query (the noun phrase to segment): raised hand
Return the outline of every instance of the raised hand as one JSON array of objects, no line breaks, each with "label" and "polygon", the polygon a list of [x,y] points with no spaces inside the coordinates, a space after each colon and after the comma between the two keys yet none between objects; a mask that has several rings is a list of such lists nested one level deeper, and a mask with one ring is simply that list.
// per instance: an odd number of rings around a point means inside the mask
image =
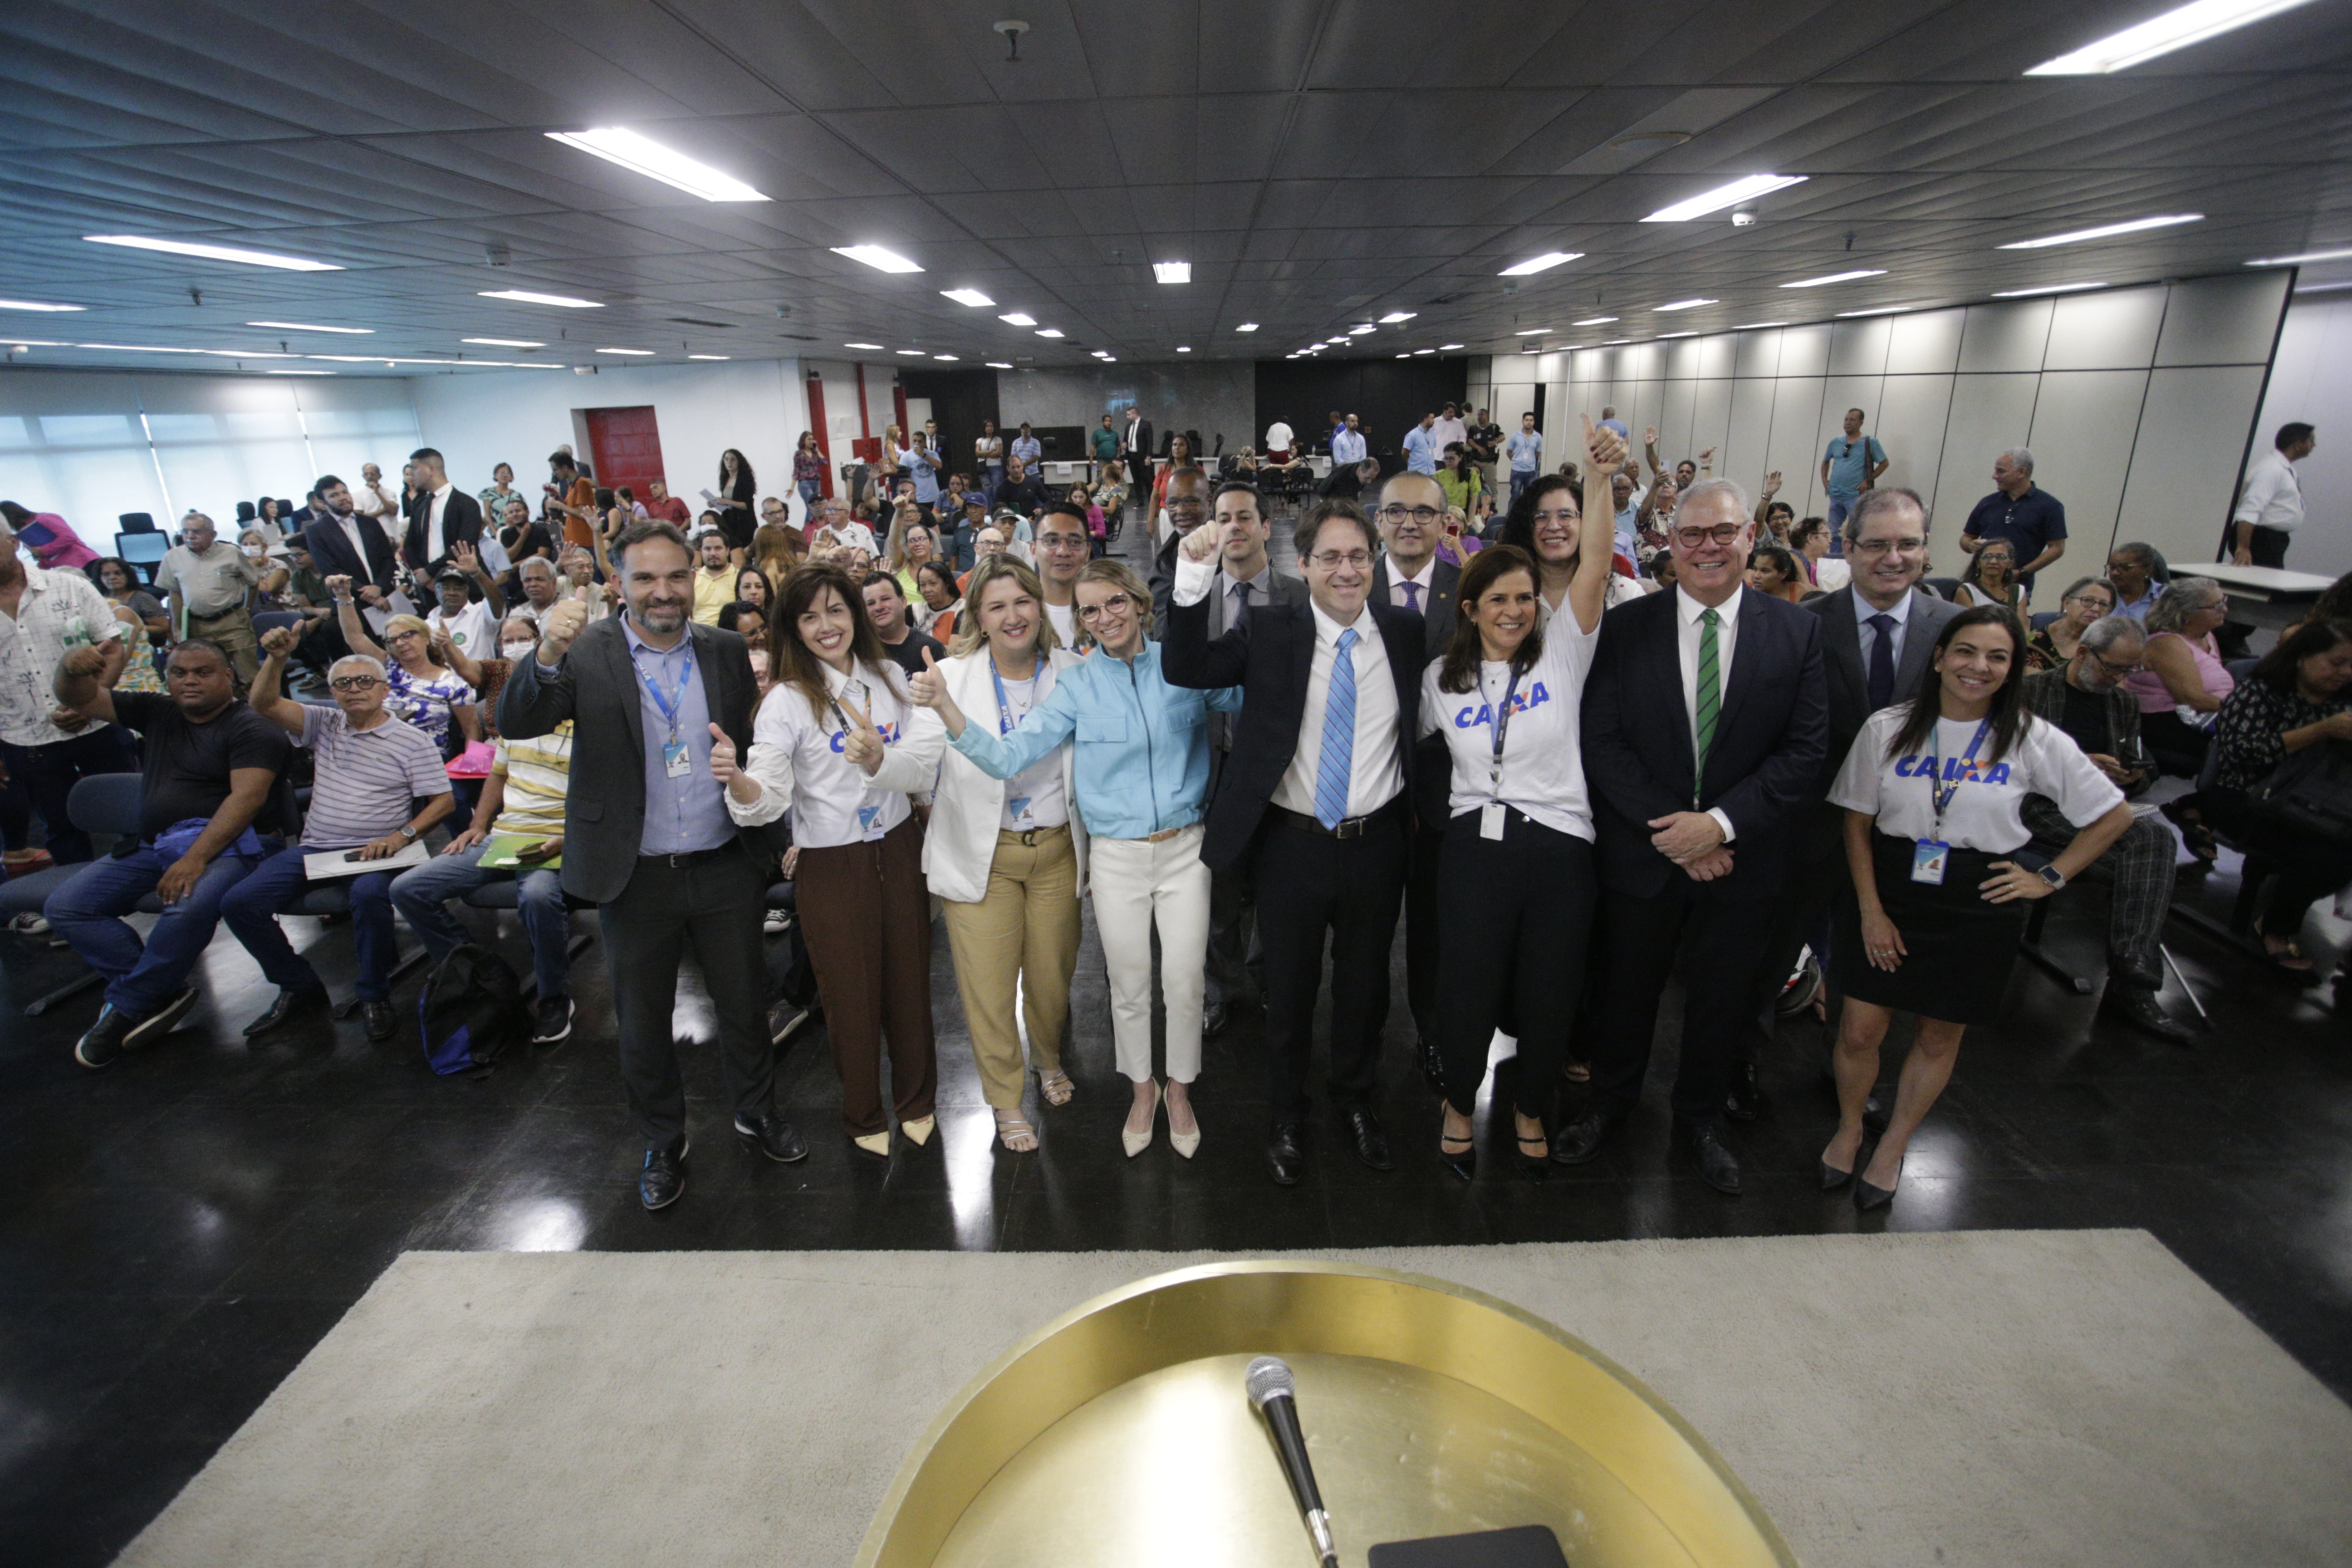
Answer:
[{"label": "raised hand", "polygon": [[452,566],[470,576],[476,574],[480,569],[478,552],[469,542],[458,541],[452,543],[449,553]]},{"label": "raised hand", "polygon": [[1185,560],[1204,564],[1214,558],[1222,543],[1223,530],[1205,522],[1185,534],[1180,546],[1180,552]]},{"label": "raised hand", "polygon": [[911,698],[919,705],[934,710],[940,709],[947,700],[945,678],[937,671],[934,656],[929,647],[921,650],[923,669],[911,676],[908,682]]},{"label": "raised hand", "polygon": [[1658,437],[1658,431],[1655,426],[1645,426],[1644,440],[1644,446],[1648,447],[1655,447]]},{"label": "raised hand", "polygon": [[293,651],[297,641],[296,634],[291,627],[277,626],[264,634],[258,643],[264,653],[274,658],[285,658]]},{"label": "raised hand", "polygon": [[1698,464],[1703,467],[1709,464],[1717,449],[1713,445],[1702,449],[1698,456]]},{"label": "raised hand", "polygon": [[853,726],[845,737],[844,756],[870,777],[877,771],[887,753],[885,742],[871,720],[869,710],[844,703],[844,711],[854,719]]},{"label": "raised hand", "polygon": [[106,653],[96,645],[85,644],[68,650],[61,660],[59,667],[62,673],[71,676],[95,678],[102,674],[106,661]]},{"label": "raised hand", "polygon": [[337,574],[325,578],[325,584],[332,596],[339,600],[349,598],[352,591],[352,580],[349,575]]},{"label": "raised hand", "polygon": [[559,664],[571,645],[585,626],[589,618],[587,606],[576,600],[564,600],[552,607],[542,620],[539,660],[551,667]]},{"label": "raised hand", "polygon": [[1781,488],[1782,476],[1780,470],[1771,470],[1767,473],[1762,491],[1763,498],[1769,499]]},{"label": "raised hand", "polygon": [[737,749],[721,726],[714,721],[708,726],[712,742],[709,761],[711,775],[724,786],[730,784],[741,774]]},{"label": "raised hand", "polygon": [[1625,441],[1614,430],[1605,426],[1596,426],[1589,415],[1583,415],[1584,442],[1591,465],[1602,476],[1612,475],[1623,465],[1629,456]]}]

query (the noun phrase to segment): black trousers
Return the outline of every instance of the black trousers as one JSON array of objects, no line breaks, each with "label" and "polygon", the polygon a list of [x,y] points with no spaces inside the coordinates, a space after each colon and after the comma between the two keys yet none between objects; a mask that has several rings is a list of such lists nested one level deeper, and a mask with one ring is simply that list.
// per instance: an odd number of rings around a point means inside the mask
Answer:
[{"label": "black trousers", "polygon": [[2249,544],[2252,563],[2258,566],[2284,569],[2285,553],[2292,537],[2289,532],[2256,524],[2251,531]]},{"label": "black trousers", "polygon": [[666,857],[644,857],[618,898],[600,907],[602,936],[608,960],[621,1067],[634,1121],[647,1148],[666,1146],[686,1131],[685,1097],[673,1028],[677,981],[682,959],[690,948],[698,961],[713,1003],[729,1094],[738,1116],[766,1115],[773,1105],[773,1050],[768,1028],[762,923],[766,879],[763,870],[740,844],[673,866]]},{"label": "black trousers", "polygon": [[1446,1002],[1440,1037],[1447,1101],[1460,1113],[1472,1112],[1493,1035],[1507,1010],[1519,1042],[1515,1106],[1519,1114],[1540,1118],[1549,1108],[1579,1009],[1598,887],[1592,845],[1508,811],[1502,840],[1481,837],[1479,811],[1456,816],[1443,837],[1434,903],[1446,937],[1433,988]]},{"label": "black trousers", "polygon": [[[1758,1063],[1772,1040],[1781,992],[1801,952],[1812,939],[1841,892],[1853,885],[1843,840],[1843,809],[1826,812],[1808,812],[1781,829],[1798,837],[1799,850],[1780,899],[1758,910],[1768,925],[1767,943],[1753,979],[1749,1024],[1736,1042],[1736,1061]],[[1831,969],[1828,952],[1816,953],[1826,982]]]},{"label": "black trousers", "polygon": [[1717,1121],[1730,1081],[1737,1041],[1755,1026],[1755,977],[1769,942],[1772,905],[1768,900],[1727,900],[1677,870],[1663,893],[1647,899],[1605,889],[1601,900],[1604,985],[1601,988],[1592,1062],[1592,1108],[1612,1118],[1624,1115],[1636,1105],[1647,1073],[1661,995],[1670,975],[1680,975],[1685,992],[1681,1057],[1670,1103],[1676,1120],[1696,1123]]},{"label": "black trousers", "polygon": [[1410,835],[1408,877],[1405,896],[1407,996],[1409,1007],[1422,1039],[1437,1043],[1442,1033],[1437,1016],[1441,970],[1440,931],[1453,926],[1441,903],[1441,864],[1451,829],[1417,827]]},{"label": "black trousers", "polygon": [[2202,795],[2206,815],[2249,852],[2273,863],[2275,874],[2264,895],[2259,921],[2266,936],[2295,939],[2314,902],[2352,881],[2352,847],[2299,834],[2260,813],[2242,792],[2216,789]]},{"label": "black trousers", "polygon": [[1260,934],[1266,959],[1267,1022],[1265,1029],[1272,1108],[1276,1120],[1302,1116],[1308,1106],[1307,1083],[1328,938],[1331,977],[1328,1097],[1342,1110],[1368,1103],[1373,1097],[1381,1035],[1389,1010],[1389,963],[1407,869],[1406,816],[1400,801],[1380,816],[1361,837],[1343,839],[1273,821],[1264,830],[1254,868],[1259,892]]}]

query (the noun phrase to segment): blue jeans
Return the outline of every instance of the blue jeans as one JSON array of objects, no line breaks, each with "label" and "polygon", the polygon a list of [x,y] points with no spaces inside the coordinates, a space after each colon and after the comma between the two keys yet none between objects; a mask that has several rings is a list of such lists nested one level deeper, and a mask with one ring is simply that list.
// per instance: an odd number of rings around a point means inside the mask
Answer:
[{"label": "blue jeans", "polygon": [[822,481],[814,479],[803,479],[797,482],[797,490],[807,510],[806,516],[814,519],[822,500]]},{"label": "blue jeans", "polygon": [[1538,469],[1523,470],[1515,468],[1511,472],[1509,504],[1515,507],[1522,492],[1538,478]]},{"label": "blue jeans", "polygon": [[105,1002],[133,1020],[153,1016],[185,988],[187,976],[214,937],[226,897],[248,878],[261,861],[231,853],[214,859],[187,896],[166,907],[145,941],[121,917],[133,911],[173,862],[147,844],[129,855],[96,861],[52,893],[43,910],[51,926],[91,968],[106,978]]},{"label": "blue jeans", "polygon": [[519,879],[519,915],[532,948],[534,974],[541,1000],[568,994],[570,920],[557,871],[538,868],[518,872],[482,868],[478,863],[488,845],[483,843],[457,855],[443,855],[402,873],[391,885],[391,901],[419,936],[436,964],[457,945],[474,940],[447,907],[449,902],[489,883],[511,878]]},{"label": "blue jeans", "polygon": [[1832,492],[1829,498],[1826,518],[1829,532],[1829,553],[1833,557],[1842,557],[1843,553],[1843,521],[1855,509],[1860,494],[1840,495]]},{"label": "blue jeans", "polygon": [[[304,857],[319,848],[288,847],[264,860],[220,902],[220,916],[275,986],[290,991],[323,990],[323,984],[308,961],[293,952],[276,916],[300,900],[311,886],[304,868]],[[390,888],[395,875],[386,870],[341,879],[348,891],[360,964],[355,989],[362,1003],[390,1001],[389,975],[397,953]]]}]

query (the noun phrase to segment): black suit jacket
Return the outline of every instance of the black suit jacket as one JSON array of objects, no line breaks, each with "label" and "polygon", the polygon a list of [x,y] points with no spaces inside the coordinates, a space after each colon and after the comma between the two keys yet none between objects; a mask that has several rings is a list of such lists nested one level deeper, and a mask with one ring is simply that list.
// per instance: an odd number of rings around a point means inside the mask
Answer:
[{"label": "black suit jacket", "polygon": [[1787,603],[1742,587],[1736,647],[1705,777],[1694,790],[1695,755],[1679,668],[1675,591],[1654,593],[1607,611],[1582,704],[1582,760],[1593,801],[1601,878],[1611,889],[1637,897],[1657,897],[1685,873],[1653,847],[1648,822],[1678,812],[1721,807],[1733,823],[1733,871],[1705,886],[1727,900],[1765,900],[1778,893],[1792,858],[1788,823],[1813,795],[1825,748],[1827,712],[1820,619]]},{"label": "black suit jacket", "polygon": [[[1208,818],[1202,858],[1214,870],[1233,870],[1250,858],[1269,803],[1297,749],[1317,636],[1311,602],[1254,606],[1248,620],[1211,640],[1207,635],[1211,600],[1205,595],[1198,604],[1171,606],[1163,644],[1162,672],[1171,684],[1206,690],[1241,685],[1245,697]],[[1410,791],[1420,684],[1424,663],[1424,627],[1421,618],[1375,602],[1366,606],[1381,638],[1398,698],[1398,765]]]},{"label": "black suit jacket", "polygon": [[[1815,795],[1824,797],[1871,710],[1853,588],[1848,587],[1804,601],[1801,608],[1820,617],[1823,624],[1822,648],[1829,706],[1825,756],[1816,780]],[[1902,654],[1895,669],[1895,701],[1906,701],[1917,692],[1943,625],[1961,612],[1959,606],[1915,588],[1905,611]],[[1834,818],[1842,822],[1842,809],[1827,807]]]},{"label": "black suit jacket", "polygon": [[[1118,431],[1120,442],[1120,455],[1123,464],[1137,454],[1148,460],[1153,454],[1154,427],[1150,420],[1146,419],[1139,422],[1135,428],[1133,447],[1129,447],[1127,428],[1123,421],[1118,425]],[[1126,476],[1131,491],[1134,486],[1136,476],[1131,471]]]},{"label": "black suit jacket", "polygon": [[[567,894],[601,904],[615,900],[629,882],[641,849],[646,807],[644,726],[637,678],[619,616],[610,616],[584,627],[551,680],[541,680],[535,657],[516,661],[499,700],[498,714],[501,732],[518,740],[544,735],[568,718],[575,722],[561,880]],[[689,629],[707,707],[742,755],[749,755],[758,697],[744,639],[738,634],[695,622]],[[738,834],[756,856],[768,857],[768,837],[762,828],[743,828]]]},{"label": "black suit jacket", "polygon": [[425,509],[429,498],[420,494],[408,514],[402,552],[403,560],[410,570],[437,572],[446,562],[451,546],[461,541],[478,550],[483,521],[478,500],[454,485],[443,512],[443,555],[428,560],[425,556]]},{"label": "black suit jacket", "polygon": [[391,542],[377,520],[353,514],[364,551],[364,559],[355,556],[350,541],[339,521],[324,521],[312,523],[303,531],[302,540],[321,577],[341,574],[351,578],[354,586],[370,583],[388,594],[400,587],[400,575]]},{"label": "black suit jacket", "polygon": [[[1455,600],[1461,575],[1461,567],[1442,560],[1435,562],[1431,592],[1425,598],[1422,613],[1427,626],[1426,645],[1432,658],[1441,656],[1452,639],[1457,617]],[[1371,593],[1376,603],[1393,605],[1393,584],[1385,553],[1376,565]]]}]

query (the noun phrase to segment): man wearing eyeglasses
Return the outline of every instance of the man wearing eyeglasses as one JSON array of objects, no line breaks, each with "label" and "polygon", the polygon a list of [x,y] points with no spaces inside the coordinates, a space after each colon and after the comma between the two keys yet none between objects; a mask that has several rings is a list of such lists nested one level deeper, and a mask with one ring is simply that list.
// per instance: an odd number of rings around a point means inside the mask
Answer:
[{"label": "man wearing eyeglasses", "polygon": [[1171,684],[1206,689],[1242,685],[1245,700],[1210,812],[1202,858],[1215,871],[1246,868],[1257,884],[1266,972],[1266,1040],[1274,1122],[1266,1151],[1274,1181],[1293,1185],[1306,1173],[1307,1078],[1327,939],[1331,970],[1329,1095],[1363,1163],[1384,1172],[1393,1165],[1375,1105],[1379,1047],[1389,1003],[1389,956],[1406,875],[1410,804],[1405,795],[1425,650],[1423,621],[1370,595],[1379,534],[1357,504],[1332,499],[1309,507],[1294,537],[1309,591],[1307,604],[1259,606],[1212,641],[1208,634],[1219,533],[1195,529],[1180,547],[1162,668]]},{"label": "man wearing eyeglasses", "polygon": [[1610,610],[1585,690],[1581,754],[1592,795],[1602,890],[1602,985],[1595,1005],[1591,1110],[1552,1142],[1552,1159],[1571,1166],[1596,1157],[1608,1132],[1635,1108],[1647,1070],[1660,999],[1669,976],[1679,972],[1685,988],[1680,1058],[1672,1097],[1675,1147],[1718,1192],[1738,1194],[1742,1177],[1720,1121],[1755,979],[1768,946],[1773,900],[1781,894],[1794,854],[1790,826],[1814,793],[1826,754],[1827,708],[1820,621],[1797,606],[1747,588],[1742,578],[1756,531],[1747,494],[1732,480],[1708,479],[1682,498],[1667,533],[1676,585]]}]

